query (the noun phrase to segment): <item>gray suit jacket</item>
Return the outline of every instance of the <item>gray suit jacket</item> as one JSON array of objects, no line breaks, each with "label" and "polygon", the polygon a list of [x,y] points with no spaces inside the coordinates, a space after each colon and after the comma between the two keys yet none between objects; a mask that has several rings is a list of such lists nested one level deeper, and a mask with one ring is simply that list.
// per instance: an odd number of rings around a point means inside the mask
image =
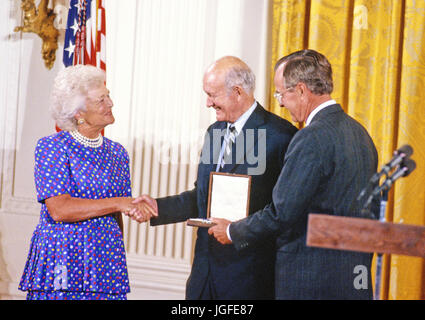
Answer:
[{"label": "gray suit jacket", "polygon": [[[263,209],[240,221],[230,225],[230,234],[236,249],[253,247],[272,237],[277,238],[276,279],[276,299],[370,299],[372,295],[372,286],[370,278],[371,254],[306,247],[307,218],[309,213],[320,213],[343,216],[359,217],[361,206],[356,199],[377,169],[377,152],[373,142],[366,130],[356,121],[346,114],[339,105],[332,105],[320,111],[313,119],[310,125],[299,131],[292,140],[285,156],[284,166],[273,190],[273,201]],[[357,289],[354,283],[358,264],[364,266],[369,270],[367,289]]]}]

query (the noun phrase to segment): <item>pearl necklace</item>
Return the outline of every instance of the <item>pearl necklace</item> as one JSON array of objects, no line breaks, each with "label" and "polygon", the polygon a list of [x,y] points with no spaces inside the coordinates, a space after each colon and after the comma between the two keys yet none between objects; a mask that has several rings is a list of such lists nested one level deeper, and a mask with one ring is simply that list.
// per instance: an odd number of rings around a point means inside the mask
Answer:
[{"label": "pearl necklace", "polygon": [[78,132],[78,130],[74,130],[69,132],[74,139],[78,142],[86,147],[98,148],[98,147],[102,146],[103,142],[103,137],[100,133],[99,136],[97,138],[93,139],[88,138]]}]

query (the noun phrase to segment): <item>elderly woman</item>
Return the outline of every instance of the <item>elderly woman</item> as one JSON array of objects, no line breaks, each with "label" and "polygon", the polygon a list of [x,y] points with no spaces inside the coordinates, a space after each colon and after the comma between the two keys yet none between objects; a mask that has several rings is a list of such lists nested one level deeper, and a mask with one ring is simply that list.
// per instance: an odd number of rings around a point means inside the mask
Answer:
[{"label": "elderly woman", "polygon": [[[132,203],[128,153],[121,145],[102,136],[101,131],[108,125],[115,123],[111,108],[113,104],[105,84],[105,73],[101,70],[91,66],[78,65],[66,68],[58,74],[53,87],[51,112],[57,126],[64,131],[39,139],[35,152],[35,182],[38,200],[41,204],[40,219],[32,238],[27,263],[19,286],[19,290],[28,291],[27,299],[125,299],[129,289],[129,284],[122,233],[117,220],[121,219],[121,212],[136,209]],[[138,210],[149,210],[144,203]]]}]

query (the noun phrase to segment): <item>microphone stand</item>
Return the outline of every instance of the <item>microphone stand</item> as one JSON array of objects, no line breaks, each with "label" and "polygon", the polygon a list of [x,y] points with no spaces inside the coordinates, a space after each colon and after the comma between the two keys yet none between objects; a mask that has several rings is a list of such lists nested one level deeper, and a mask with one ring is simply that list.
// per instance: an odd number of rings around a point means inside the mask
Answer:
[{"label": "microphone stand", "polygon": [[[375,282],[375,287],[374,300],[380,300],[381,296],[381,286],[382,266],[383,254],[381,253],[377,253],[376,267]],[[380,222],[384,222],[386,221],[385,216],[386,208],[388,200],[388,189],[382,191],[382,192],[380,204],[380,211],[379,220]]]},{"label": "microphone stand", "polygon": [[[407,147],[402,147],[407,150],[409,154],[406,154],[403,158],[399,158],[397,165],[398,165],[398,169],[393,172],[391,176],[389,176],[389,169],[393,166],[387,165],[377,174],[373,175],[368,184],[361,192],[357,200],[360,201],[364,196],[370,192],[369,196],[361,211],[361,214],[366,217],[370,217],[374,215],[370,209],[373,200],[380,196],[379,222],[386,222],[385,213],[388,200],[388,196],[389,190],[394,182],[399,178],[407,176],[416,168],[416,164],[414,160],[408,158],[412,153],[413,151],[409,145],[410,150],[406,149]],[[374,296],[374,300],[380,300],[381,296],[381,283],[383,253],[377,253],[375,287]],[[385,180],[379,187],[379,179],[382,174],[385,174]],[[374,190],[373,188],[373,184],[377,183],[378,185]],[[395,164],[395,161],[392,160],[389,162]]]}]

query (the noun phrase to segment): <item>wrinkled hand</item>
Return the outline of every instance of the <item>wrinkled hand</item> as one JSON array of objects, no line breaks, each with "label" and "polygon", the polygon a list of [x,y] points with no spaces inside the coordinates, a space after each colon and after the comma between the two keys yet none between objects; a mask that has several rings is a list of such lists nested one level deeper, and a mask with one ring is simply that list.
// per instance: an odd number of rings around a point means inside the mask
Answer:
[{"label": "wrinkled hand", "polygon": [[227,229],[228,225],[230,225],[231,221],[225,219],[217,218],[211,218],[212,223],[213,222],[217,224],[213,226],[208,229],[208,233],[216,238],[216,240],[222,244],[231,244],[232,242],[227,236]]},{"label": "wrinkled hand", "polygon": [[140,223],[145,222],[149,220],[153,217],[158,217],[158,209],[157,205],[156,200],[147,195],[142,195],[131,202],[131,209],[123,213],[128,216],[132,219]]},{"label": "wrinkled hand", "polygon": [[133,205],[137,207],[137,209],[134,209],[130,211],[129,216],[134,220],[135,220],[140,223],[149,220],[153,217],[157,217],[158,215],[158,208],[156,200],[148,195],[142,195],[142,196],[135,198],[132,202]]}]

